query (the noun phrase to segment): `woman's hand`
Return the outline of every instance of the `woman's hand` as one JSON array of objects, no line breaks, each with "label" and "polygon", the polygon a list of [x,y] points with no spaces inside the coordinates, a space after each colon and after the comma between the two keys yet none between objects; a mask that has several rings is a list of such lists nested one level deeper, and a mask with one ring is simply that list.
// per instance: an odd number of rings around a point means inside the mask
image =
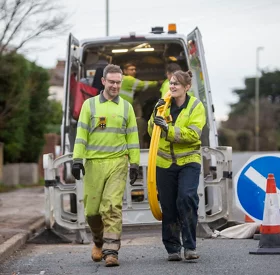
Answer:
[{"label": "woman's hand", "polygon": [[168,132],[168,125],[164,118],[160,116],[156,116],[154,119],[154,123],[158,126],[162,127],[160,128],[162,129],[166,132]]}]

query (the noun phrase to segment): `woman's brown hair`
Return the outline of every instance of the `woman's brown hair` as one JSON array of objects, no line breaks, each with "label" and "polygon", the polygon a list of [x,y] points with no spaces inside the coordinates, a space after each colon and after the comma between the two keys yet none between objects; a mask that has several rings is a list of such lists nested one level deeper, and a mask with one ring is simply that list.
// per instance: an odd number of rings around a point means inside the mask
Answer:
[{"label": "woman's brown hair", "polygon": [[186,72],[184,72],[181,70],[174,72],[173,75],[182,86],[186,87],[187,85],[191,85],[192,83],[192,76],[193,76],[191,71],[190,70]]}]

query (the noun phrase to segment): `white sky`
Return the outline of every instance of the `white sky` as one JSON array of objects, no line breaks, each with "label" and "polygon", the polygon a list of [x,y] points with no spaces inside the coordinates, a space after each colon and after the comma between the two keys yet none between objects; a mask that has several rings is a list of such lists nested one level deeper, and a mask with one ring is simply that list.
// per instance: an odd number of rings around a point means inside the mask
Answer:
[{"label": "white sky", "polygon": [[[109,35],[116,35],[127,34],[132,31],[143,34],[149,32],[152,26],[163,26],[166,31],[168,23],[176,23],[178,33],[188,34],[197,26],[202,33],[205,52],[216,117],[218,120],[226,116],[229,111],[228,104],[237,101],[232,93],[232,89],[243,87],[244,78],[256,75],[256,50],[257,46],[263,46],[264,50],[260,52],[260,68],[272,70],[280,68],[280,0],[174,0],[170,1],[164,0],[142,0],[138,1],[126,0],[109,0],[110,9]],[[65,5],[67,11],[71,14],[70,21],[73,25],[70,31],[79,39],[106,36],[106,19],[105,15],[106,5],[106,0],[82,0],[78,1],[70,0],[60,0],[61,4]],[[36,61],[40,65],[47,68],[54,67],[58,58],[65,58],[67,34],[65,36],[41,42],[45,50],[27,54],[29,58]]]}]

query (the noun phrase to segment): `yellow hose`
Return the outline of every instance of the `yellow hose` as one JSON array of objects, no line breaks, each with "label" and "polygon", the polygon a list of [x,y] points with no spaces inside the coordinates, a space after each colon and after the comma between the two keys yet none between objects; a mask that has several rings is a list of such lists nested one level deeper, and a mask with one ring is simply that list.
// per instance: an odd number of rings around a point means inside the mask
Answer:
[{"label": "yellow hose", "polygon": [[[154,125],[151,140],[149,151],[148,164],[148,173],[147,177],[148,177],[147,181],[148,197],[150,208],[154,217],[161,222],[162,218],[162,214],[158,200],[156,182],[156,160],[161,130],[160,126]],[[165,103],[166,104],[159,107],[157,112],[157,116],[161,116],[164,117],[165,112],[169,105],[171,98],[170,92],[167,92],[164,98]]]}]

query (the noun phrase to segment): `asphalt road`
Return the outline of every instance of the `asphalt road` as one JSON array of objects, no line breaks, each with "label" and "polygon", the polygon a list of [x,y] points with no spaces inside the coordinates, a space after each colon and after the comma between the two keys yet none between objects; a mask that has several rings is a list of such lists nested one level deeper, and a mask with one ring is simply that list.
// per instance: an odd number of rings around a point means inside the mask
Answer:
[{"label": "asphalt road", "polygon": [[241,240],[219,239],[198,239],[198,251],[201,257],[197,261],[168,262],[166,259],[167,255],[161,241],[161,235],[159,229],[154,230],[132,231],[123,233],[122,247],[119,254],[120,266],[108,268],[104,266],[104,262],[96,263],[92,262],[90,255],[92,245],[64,244],[49,245],[27,244],[20,250],[7,260],[0,264],[0,274],[3,275],[30,275],[38,274],[42,275],[77,274],[103,274],[101,275],[111,274],[115,275],[122,274],[144,275],[153,274],[159,275],[164,274],[185,274],[192,275],[196,274],[219,275],[231,274],[256,275],[275,275],[280,274],[280,255],[250,255],[248,251],[257,249],[258,244],[257,240],[250,239]]},{"label": "asphalt road", "polygon": [[[38,274],[42,275],[77,274],[83,275],[92,274],[110,274],[115,275],[122,274],[144,275],[154,274],[159,275],[164,274],[213,275],[235,274],[260,275],[280,275],[280,255],[250,255],[248,251],[257,249],[259,241],[253,240],[205,239],[198,239],[198,251],[201,256],[199,260],[190,262],[168,262],[166,252],[161,242],[161,234],[159,229],[147,230],[139,230],[125,231],[122,240],[122,247],[119,255],[120,267],[106,268],[104,262],[98,263],[91,262],[90,254],[92,245],[63,244],[49,245],[27,244],[0,265],[0,275],[33,275]],[[252,154],[242,155],[236,156],[233,167],[234,176]],[[234,208],[234,221],[243,221],[244,215],[242,212]],[[243,161],[235,161],[241,157]],[[73,239],[76,237],[67,235]]]}]

